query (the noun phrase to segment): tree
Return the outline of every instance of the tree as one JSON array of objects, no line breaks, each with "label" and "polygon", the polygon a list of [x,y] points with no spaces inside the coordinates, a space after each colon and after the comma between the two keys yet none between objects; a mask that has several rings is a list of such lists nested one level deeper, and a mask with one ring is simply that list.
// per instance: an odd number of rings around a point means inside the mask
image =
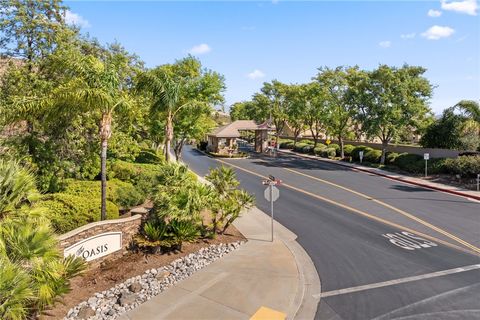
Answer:
[{"label": "tree", "polygon": [[312,136],[314,141],[314,148],[317,146],[319,138],[322,132],[325,128],[326,112],[326,89],[317,82],[313,82],[308,85],[307,89],[308,93],[308,99],[306,105],[305,122],[310,130]]},{"label": "tree", "polygon": [[259,109],[267,109],[270,118],[275,126],[276,130],[276,143],[277,149],[279,146],[279,137],[286,123],[288,117],[287,112],[287,106],[288,102],[286,98],[287,92],[287,85],[284,84],[274,79],[271,83],[266,82],[264,83],[260,94],[256,94],[253,99]]},{"label": "tree", "polygon": [[262,122],[268,119],[268,110],[263,105],[263,108],[259,105],[253,101],[246,101],[242,102],[237,102],[233,104],[230,108],[230,114],[232,121],[239,120],[254,120],[258,122]]},{"label": "tree", "polygon": [[329,132],[338,139],[340,147],[340,156],[344,159],[344,140],[350,131],[352,124],[352,120],[357,110],[348,98],[353,96],[352,91],[356,90],[356,83],[359,71],[357,67],[349,68],[338,67],[335,69],[324,68],[320,68],[315,80],[318,80],[319,85],[325,89],[326,117],[326,126]]},{"label": "tree", "polygon": [[400,68],[391,67],[384,65],[380,65],[377,69],[369,72],[367,77],[361,81],[355,99],[360,108],[359,118],[362,124],[362,129],[370,136],[376,136],[382,141],[382,150],[381,163],[384,164],[386,151],[389,142],[400,132],[408,128],[420,128],[430,112],[427,101],[431,97],[432,91],[432,87],[429,82],[423,75],[427,70],[421,67],[404,65]]},{"label": "tree", "polygon": [[[188,113],[193,108],[198,108],[202,106],[210,107],[217,103],[223,102],[223,98],[222,93],[225,87],[223,77],[217,73],[207,70],[202,69],[200,61],[190,56],[173,64],[163,65],[147,71],[140,75],[137,86],[138,90],[148,93],[152,100],[151,107],[151,113],[153,117],[165,120],[165,142],[164,151],[166,160],[170,162],[170,152],[171,144],[174,138],[174,125],[178,116],[185,115],[183,108]],[[176,140],[182,145],[178,148],[180,151],[184,141],[181,138]]]},{"label": "tree", "polygon": [[26,61],[29,71],[32,71],[36,60],[45,57],[55,49],[56,32],[65,27],[64,18],[66,7],[62,5],[62,0],[46,0],[42,1],[28,0],[24,1],[10,0],[0,0],[0,34],[0,54],[21,59]]},{"label": "tree", "polygon": [[478,102],[471,100],[462,100],[453,107],[460,110],[468,117],[480,124],[480,107]]},{"label": "tree", "polygon": [[307,89],[307,85],[289,85],[287,92],[287,100],[289,101],[287,105],[287,110],[288,124],[293,131],[294,137],[294,147],[296,144],[299,136],[302,131],[307,127],[305,124],[305,114],[307,110],[308,94]]}]

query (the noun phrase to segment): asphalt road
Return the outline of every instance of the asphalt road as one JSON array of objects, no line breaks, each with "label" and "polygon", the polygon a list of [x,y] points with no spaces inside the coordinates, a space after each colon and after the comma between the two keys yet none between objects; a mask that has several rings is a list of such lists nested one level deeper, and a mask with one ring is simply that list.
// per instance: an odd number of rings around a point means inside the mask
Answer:
[{"label": "asphalt road", "polygon": [[480,319],[480,257],[472,252],[478,246],[480,238],[480,203],[467,200],[463,198],[420,188],[340,167],[336,165],[315,160],[307,160],[291,156],[280,156],[276,158],[259,157],[241,160],[229,159],[219,161],[206,156],[186,146],[182,159],[194,171],[201,175],[207,175],[209,168],[224,165],[233,165],[242,186],[257,197],[256,205],[268,213],[269,205],[263,197],[265,187],[261,183],[261,176],[273,175],[283,180],[284,186],[280,187],[280,199],[275,202],[275,219],[298,235],[298,240],[313,260],[321,280],[322,292],[316,319]]}]

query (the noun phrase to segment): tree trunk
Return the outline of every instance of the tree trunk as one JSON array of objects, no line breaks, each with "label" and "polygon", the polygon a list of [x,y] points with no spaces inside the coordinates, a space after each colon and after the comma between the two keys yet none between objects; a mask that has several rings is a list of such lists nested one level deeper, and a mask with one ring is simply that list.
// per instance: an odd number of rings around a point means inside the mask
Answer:
[{"label": "tree trunk", "polygon": [[166,162],[170,162],[170,154],[171,142],[173,139],[173,129],[172,116],[171,111],[169,111],[167,116],[167,120],[165,130],[165,147],[164,151],[165,157]]},{"label": "tree trunk", "polygon": [[108,144],[108,140],[111,135],[111,125],[112,117],[111,113],[106,113],[102,115],[102,119],[100,125],[101,154],[101,220],[106,220],[106,205],[107,191],[106,170],[107,150]]},{"label": "tree trunk", "polygon": [[344,156],[344,144],[343,137],[340,135],[339,134],[338,139],[340,147],[340,156],[343,160]]},{"label": "tree trunk", "polygon": [[388,144],[388,140],[382,140],[382,153],[380,162],[382,165],[385,164],[386,154]]}]

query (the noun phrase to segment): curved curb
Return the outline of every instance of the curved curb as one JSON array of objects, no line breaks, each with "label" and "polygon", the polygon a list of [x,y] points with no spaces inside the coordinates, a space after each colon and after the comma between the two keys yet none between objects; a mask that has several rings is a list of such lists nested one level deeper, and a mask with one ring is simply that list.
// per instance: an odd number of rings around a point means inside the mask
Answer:
[{"label": "curved curb", "polygon": [[418,182],[408,180],[389,175],[390,174],[385,174],[359,166],[353,166],[341,163],[340,161],[334,160],[328,160],[320,158],[315,158],[292,152],[280,151],[285,154],[295,155],[302,158],[321,161],[348,168],[353,169],[360,171],[377,175],[382,177],[401,182],[418,186],[425,188],[443,192],[453,194],[459,196],[473,199],[480,200],[480,196],[472,195],[464,193],[460,191],[451,190],[438,187]]}]

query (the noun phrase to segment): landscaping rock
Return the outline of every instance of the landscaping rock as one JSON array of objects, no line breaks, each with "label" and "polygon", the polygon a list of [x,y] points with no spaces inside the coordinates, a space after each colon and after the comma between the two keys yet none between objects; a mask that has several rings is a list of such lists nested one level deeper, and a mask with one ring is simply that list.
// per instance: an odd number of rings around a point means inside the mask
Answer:
[{"label": "landscaping rock", "polygon": [[197,252],[178,259],[163,267],[147,270],[144,274],[133,277],[109,289],[95,295],[84,301],[68,311],[67,315],[64,319],[68,320],[93,318],[94,319],[116,319],[122,314],[133,309],[142,303],[149,300],[178,282],[192,275],[192,274],[239,247],[244,241],[231,244],[226,244],[212,245],[206,248],[202,248]]},{"label": "landscaping rock", "polygon": [[88,319],[96,314],[95,310],[90,307],[86,306],[80,308],[76,317],[76,319]]}]

